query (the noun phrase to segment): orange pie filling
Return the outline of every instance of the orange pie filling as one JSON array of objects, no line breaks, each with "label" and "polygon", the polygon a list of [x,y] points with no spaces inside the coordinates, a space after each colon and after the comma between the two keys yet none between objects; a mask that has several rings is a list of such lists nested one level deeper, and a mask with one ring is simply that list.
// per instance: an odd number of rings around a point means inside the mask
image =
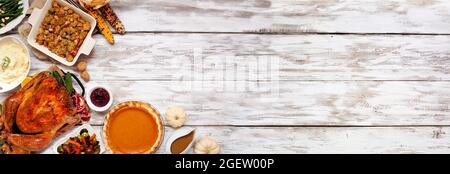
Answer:
[{"label": "orange pie filling", "polygon": [[158,125],[153,116],[144,109],[137,107],[125,107],[118,110],[111,115],[110,116],[110,124],[107,128],[106,133],[108,137],[108,143],[111,149],[117,153],[134,154],[144,153],[150,150],[154,146],[158,139],[159,133]]}]

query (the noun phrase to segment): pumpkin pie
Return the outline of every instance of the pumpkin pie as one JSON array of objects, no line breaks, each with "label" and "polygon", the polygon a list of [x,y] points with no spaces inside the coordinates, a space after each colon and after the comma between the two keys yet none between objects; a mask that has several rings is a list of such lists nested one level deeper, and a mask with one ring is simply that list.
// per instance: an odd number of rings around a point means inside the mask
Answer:
[{"label": "pumpkin pie", "polygon": [[160,145],[162,140],[164,128],[159,112],[149,104],[143,102],[133,101],[121,103],[113,107],[107,115],[103,129],[103,133],[106,149],[115,154],[143,154],[154,153]]}]

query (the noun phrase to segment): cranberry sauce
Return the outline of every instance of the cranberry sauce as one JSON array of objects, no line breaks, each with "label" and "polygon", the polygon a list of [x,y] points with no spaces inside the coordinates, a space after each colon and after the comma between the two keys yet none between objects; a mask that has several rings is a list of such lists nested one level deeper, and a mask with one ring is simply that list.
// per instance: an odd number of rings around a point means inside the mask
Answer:
[{"label": "cranberry sauce", "polygon": [[106,106],[110,100],[110,96],[107,90],[106,90],[102,88],[97,88],[93,90],[90,96],[91,101],[95,106],[100,107]]}]

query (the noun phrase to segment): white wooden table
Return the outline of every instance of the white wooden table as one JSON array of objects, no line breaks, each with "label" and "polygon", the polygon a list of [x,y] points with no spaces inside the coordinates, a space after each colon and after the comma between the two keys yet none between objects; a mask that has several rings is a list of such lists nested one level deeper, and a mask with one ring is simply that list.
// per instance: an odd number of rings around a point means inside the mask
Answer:
[{"label": "white wooden table", "polygon": [[[443,0],[273,0],[113,0],[111,4],[129,32],[125,35],[115,35],[116,42],[114,46],[109,45],[101,35],[96,35],[97,45],[91,55],[83,58],[88,61],[92,82],[111,86],[116,102],[131,100],[141,100],[151,103],[163,114],[169,106],[176,105],[184,106],[189,115],[186,126],[195,127],[200,135],[210,135],[222,143],[223,153],[450,153],[450,22],[450,1]],[[48,67],[50,63],[32,58],[32,73]],[[100,131],[105,113],[93,113],[91,123]],[[174,130],[166,126],[166,140]],[[165,153],[164,143],[158,153]],[[0,99],[6,98],[4,93]]]}]

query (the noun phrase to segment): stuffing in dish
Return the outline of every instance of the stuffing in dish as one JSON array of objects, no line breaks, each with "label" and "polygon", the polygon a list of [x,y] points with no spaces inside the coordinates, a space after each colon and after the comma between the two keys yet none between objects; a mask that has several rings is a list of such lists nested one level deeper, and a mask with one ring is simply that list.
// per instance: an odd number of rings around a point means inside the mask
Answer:
[{"label": "stuffing in dish", "polygon": [[91,27],[89,22],[85,21],[81,16],[74,11],[68,7],[61,5],[56,2],[53,2],[51,7],[43,20],[36,37],[36,41],[37,43],[46,47],[52,52],[56,54],[61,57],[66,58],[67,61],[71,62],[77,54],[79,49],[87,35]]}]

